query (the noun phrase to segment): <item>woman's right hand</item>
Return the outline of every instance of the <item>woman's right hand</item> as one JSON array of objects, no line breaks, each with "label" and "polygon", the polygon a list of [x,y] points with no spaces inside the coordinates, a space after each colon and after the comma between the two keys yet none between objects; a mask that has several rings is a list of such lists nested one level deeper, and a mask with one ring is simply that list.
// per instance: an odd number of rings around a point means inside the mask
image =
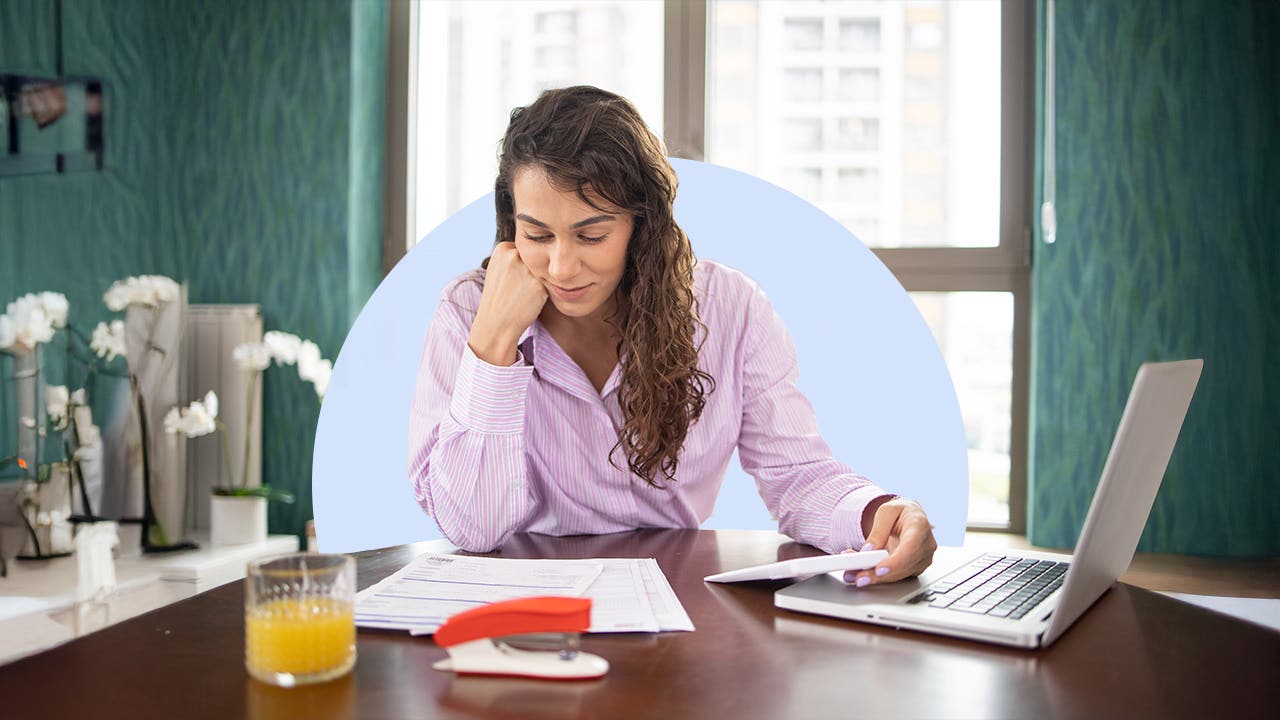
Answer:
[{"label": "woman's right hand", "polygon": [[507,366],[515,362],[518,342],[521,335],[539,315],[548,298],[547,290],[523,262],[514,242],[500,242],[494,247],[488,263],[481,299],[468,339],[468,345],[479,359],[497,366]]}]

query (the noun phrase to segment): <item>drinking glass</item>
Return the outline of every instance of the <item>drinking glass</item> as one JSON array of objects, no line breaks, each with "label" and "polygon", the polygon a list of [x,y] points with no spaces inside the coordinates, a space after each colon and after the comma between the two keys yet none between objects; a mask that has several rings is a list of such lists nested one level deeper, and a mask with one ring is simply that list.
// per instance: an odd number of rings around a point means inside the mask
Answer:
[{"label": "drinking glass", "polygon": [[346,555],[296,553],[249,563],[246,585],[245,625],[245,660],[248,673],[257,680],[283,687],[322,682],[342,676],[352,668],[356,659],[354,612],[355,584],[355,561]]}]

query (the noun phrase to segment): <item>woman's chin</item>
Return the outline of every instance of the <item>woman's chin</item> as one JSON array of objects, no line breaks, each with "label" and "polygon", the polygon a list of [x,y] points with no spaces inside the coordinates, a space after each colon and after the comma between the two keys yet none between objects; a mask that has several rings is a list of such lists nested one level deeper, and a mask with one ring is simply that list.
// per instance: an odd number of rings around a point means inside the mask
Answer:
[{"label": "woman's chin", "polygon": [[552,292],[545,308],[563,317],[576,319],[590,317],[600,313],[602,304],[590,295],[579,300],[567,300],[558,297]]},{"label": "woman's chin", "polygon": [[599,303],[572,302],[552,297],[550,304],[557,313],[566,317],[575,318],[588,317],[599,308]]}]

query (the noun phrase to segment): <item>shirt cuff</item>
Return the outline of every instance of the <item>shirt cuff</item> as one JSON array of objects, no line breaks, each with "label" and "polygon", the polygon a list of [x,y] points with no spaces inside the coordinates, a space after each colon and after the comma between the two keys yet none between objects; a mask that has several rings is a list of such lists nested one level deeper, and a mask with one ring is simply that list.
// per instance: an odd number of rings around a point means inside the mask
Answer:
[{"label": "shirt cuff", "polygon": [[862,518],[867,505],[880,498],[891,499],[898,497],[874,485],[867,485],[848,492],[837,504],[832,515],[831,544],[837,553],[847,548],[858,552],[866,542],[862,529]]},{"label": "shirt cuff", "polygon": [[514,434],[524,430],[525,406],[530,379],[535,367],[526,364],[522,353],[518,349],[515,363],[506,367],[494,366],[478,358],[468,345],[464,344],[463,351],[450,403],[451,416],[461,426],[474,431],[497,434]]}]

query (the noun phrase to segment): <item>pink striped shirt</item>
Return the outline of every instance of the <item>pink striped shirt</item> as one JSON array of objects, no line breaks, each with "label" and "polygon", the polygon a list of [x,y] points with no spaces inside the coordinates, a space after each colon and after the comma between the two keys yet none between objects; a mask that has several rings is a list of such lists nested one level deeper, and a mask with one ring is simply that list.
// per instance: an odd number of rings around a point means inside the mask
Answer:
[{"label": "pink striped shirt", "polygon": [[409,473],[417,501],[455,545],[466,550],[489,551],[517,531],[559,535],[611,533],[645,527],[694,528],[709,516],[734,449],[783,533],[829,552],[862,546],[861,516],[868,502],[888,494],[835,459],[819,433],[812,406],[797,388],[798,360],[788,333],[760,287],[740,272],[703,259],[695,268],[695,294],[706,331],[698,362],[717,381],[699,421],[691,426],[680,456],[675,482],[660,490],[632,475],[619,448],[615,467],[607,460],[623,421],[617,398],[620,369],[616,368],[598,394],[584,373],[537,321],[521,336],[514,365],[500,368],[479,360],[466,343],[479,300],[483,270],[466,273],[447,286],[428,330],[411,408]]}]

